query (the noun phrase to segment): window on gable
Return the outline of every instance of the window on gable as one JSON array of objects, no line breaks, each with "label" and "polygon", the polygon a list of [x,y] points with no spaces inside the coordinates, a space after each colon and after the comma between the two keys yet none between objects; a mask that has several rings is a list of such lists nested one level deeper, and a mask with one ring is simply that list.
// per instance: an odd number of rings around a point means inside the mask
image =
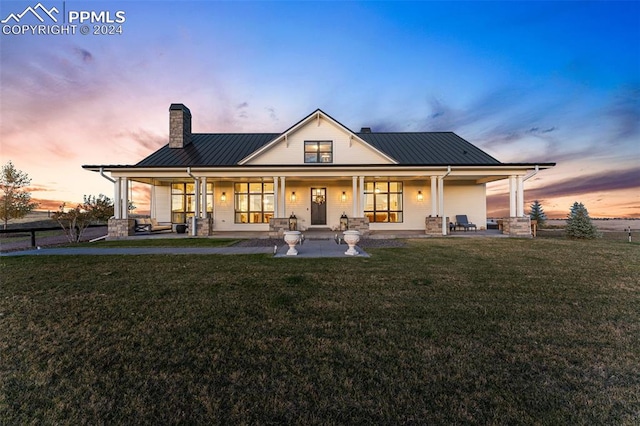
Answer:
[{"label": "window on gable", "polygon": [[333,163],[332,141],[304,141],[304,163]]}]

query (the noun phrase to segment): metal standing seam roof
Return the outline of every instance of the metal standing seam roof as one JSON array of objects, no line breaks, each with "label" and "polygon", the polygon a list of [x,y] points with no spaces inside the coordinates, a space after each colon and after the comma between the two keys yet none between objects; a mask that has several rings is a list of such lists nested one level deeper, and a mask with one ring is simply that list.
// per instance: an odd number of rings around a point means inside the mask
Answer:
[{"label": "metal standing seam roof", "polygon": [[[353,133],[375,148],[396,160],[399,165],[499,165],[499,161],[452,132],[400,132],[396,133]],[[279,133],[251,133],[249,134],[193,134],[189,145],[181,149],[164,146],[135,165],[137,167],[222,167],[237,166],[241,160],[270,142],[280,135]]]},{"label": "metal standing seam roof", "polygon": [[498,160],[483,151],[464,139],[452,132],[395,132],[393,133],[355,133],[361,138],[374,147],[397,160],[400,165],[440,165],[444,164],[455,165],[494,165],[501,164]]}]

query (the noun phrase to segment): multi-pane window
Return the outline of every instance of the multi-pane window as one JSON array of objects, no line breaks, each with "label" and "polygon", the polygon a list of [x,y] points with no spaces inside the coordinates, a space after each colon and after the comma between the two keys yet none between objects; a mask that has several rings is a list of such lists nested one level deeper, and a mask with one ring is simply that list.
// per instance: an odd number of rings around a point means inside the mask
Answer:
[{"label": "multi-pane window", "polygon": [[372,181],[370,182],[365,182],[365,214],[369,219],[370,222],[403,222],[403,186],[402,182],[392,181]]},{"label": "multi-pane window", "polygon": [[333,163],[332,141],[304,141],[304,163]]},{"label": "multi-pane window", "polygon": [[273,183],[263,182],[234,183],[235,213],[235,223],[268,223],[273,216],[274,210],[274,188]]},{"label": "multi-pane window", "polygon": [[[194,183],[174,183],[172,186],[172,199],[171,203],[172,207],[172,223],[186,223],[187,219],[195,215],[195,202],[196,196]],[[211,213],[213,210],[213,183],[207,183],[207,212]]]}]

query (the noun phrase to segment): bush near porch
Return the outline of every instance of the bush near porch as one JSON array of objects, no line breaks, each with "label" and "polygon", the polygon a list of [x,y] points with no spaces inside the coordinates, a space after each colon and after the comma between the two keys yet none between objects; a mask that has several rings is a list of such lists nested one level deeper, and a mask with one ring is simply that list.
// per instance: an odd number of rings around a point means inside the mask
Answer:
[{"label": "bush near porch", "polygon": [[407,248],[371,249],[371,259],[275,259],[269,256],[108,256],[3,258],[0,279],[0,424],[51,423],[91,424],[136,422],[142,424],[170,423],[423,424],[488,423],[511,424],[635,424],[640,415],[640,249],[637,243],[551,239],[433,239],[408,242]]}]

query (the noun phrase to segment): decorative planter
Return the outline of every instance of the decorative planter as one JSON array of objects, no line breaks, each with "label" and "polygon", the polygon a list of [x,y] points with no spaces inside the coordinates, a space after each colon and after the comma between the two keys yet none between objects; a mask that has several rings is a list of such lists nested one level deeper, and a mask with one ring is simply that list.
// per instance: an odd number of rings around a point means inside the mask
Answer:
[{"label": "decorative planter", "polygon": [[355,230],[349,230],[344,232],[344,241],[348,244],[349,248],[344,254],[354,256],[360,253],[355,249],[355,245],[360,241],[360,232]]},{"label": "decorative planter", "polygon": [[301,239],[301,231],[284,231],[284,241],[289,245],[289,249],[286,254],[289,255],[297,255],[298,251],[296,250],[295,245],[299,243]]},{"label": "decorative planter", "polygon": [[180,224],[176,225],[176,233],[180,234],[184,234],[186,232],[187,226],[183,224]]}]

